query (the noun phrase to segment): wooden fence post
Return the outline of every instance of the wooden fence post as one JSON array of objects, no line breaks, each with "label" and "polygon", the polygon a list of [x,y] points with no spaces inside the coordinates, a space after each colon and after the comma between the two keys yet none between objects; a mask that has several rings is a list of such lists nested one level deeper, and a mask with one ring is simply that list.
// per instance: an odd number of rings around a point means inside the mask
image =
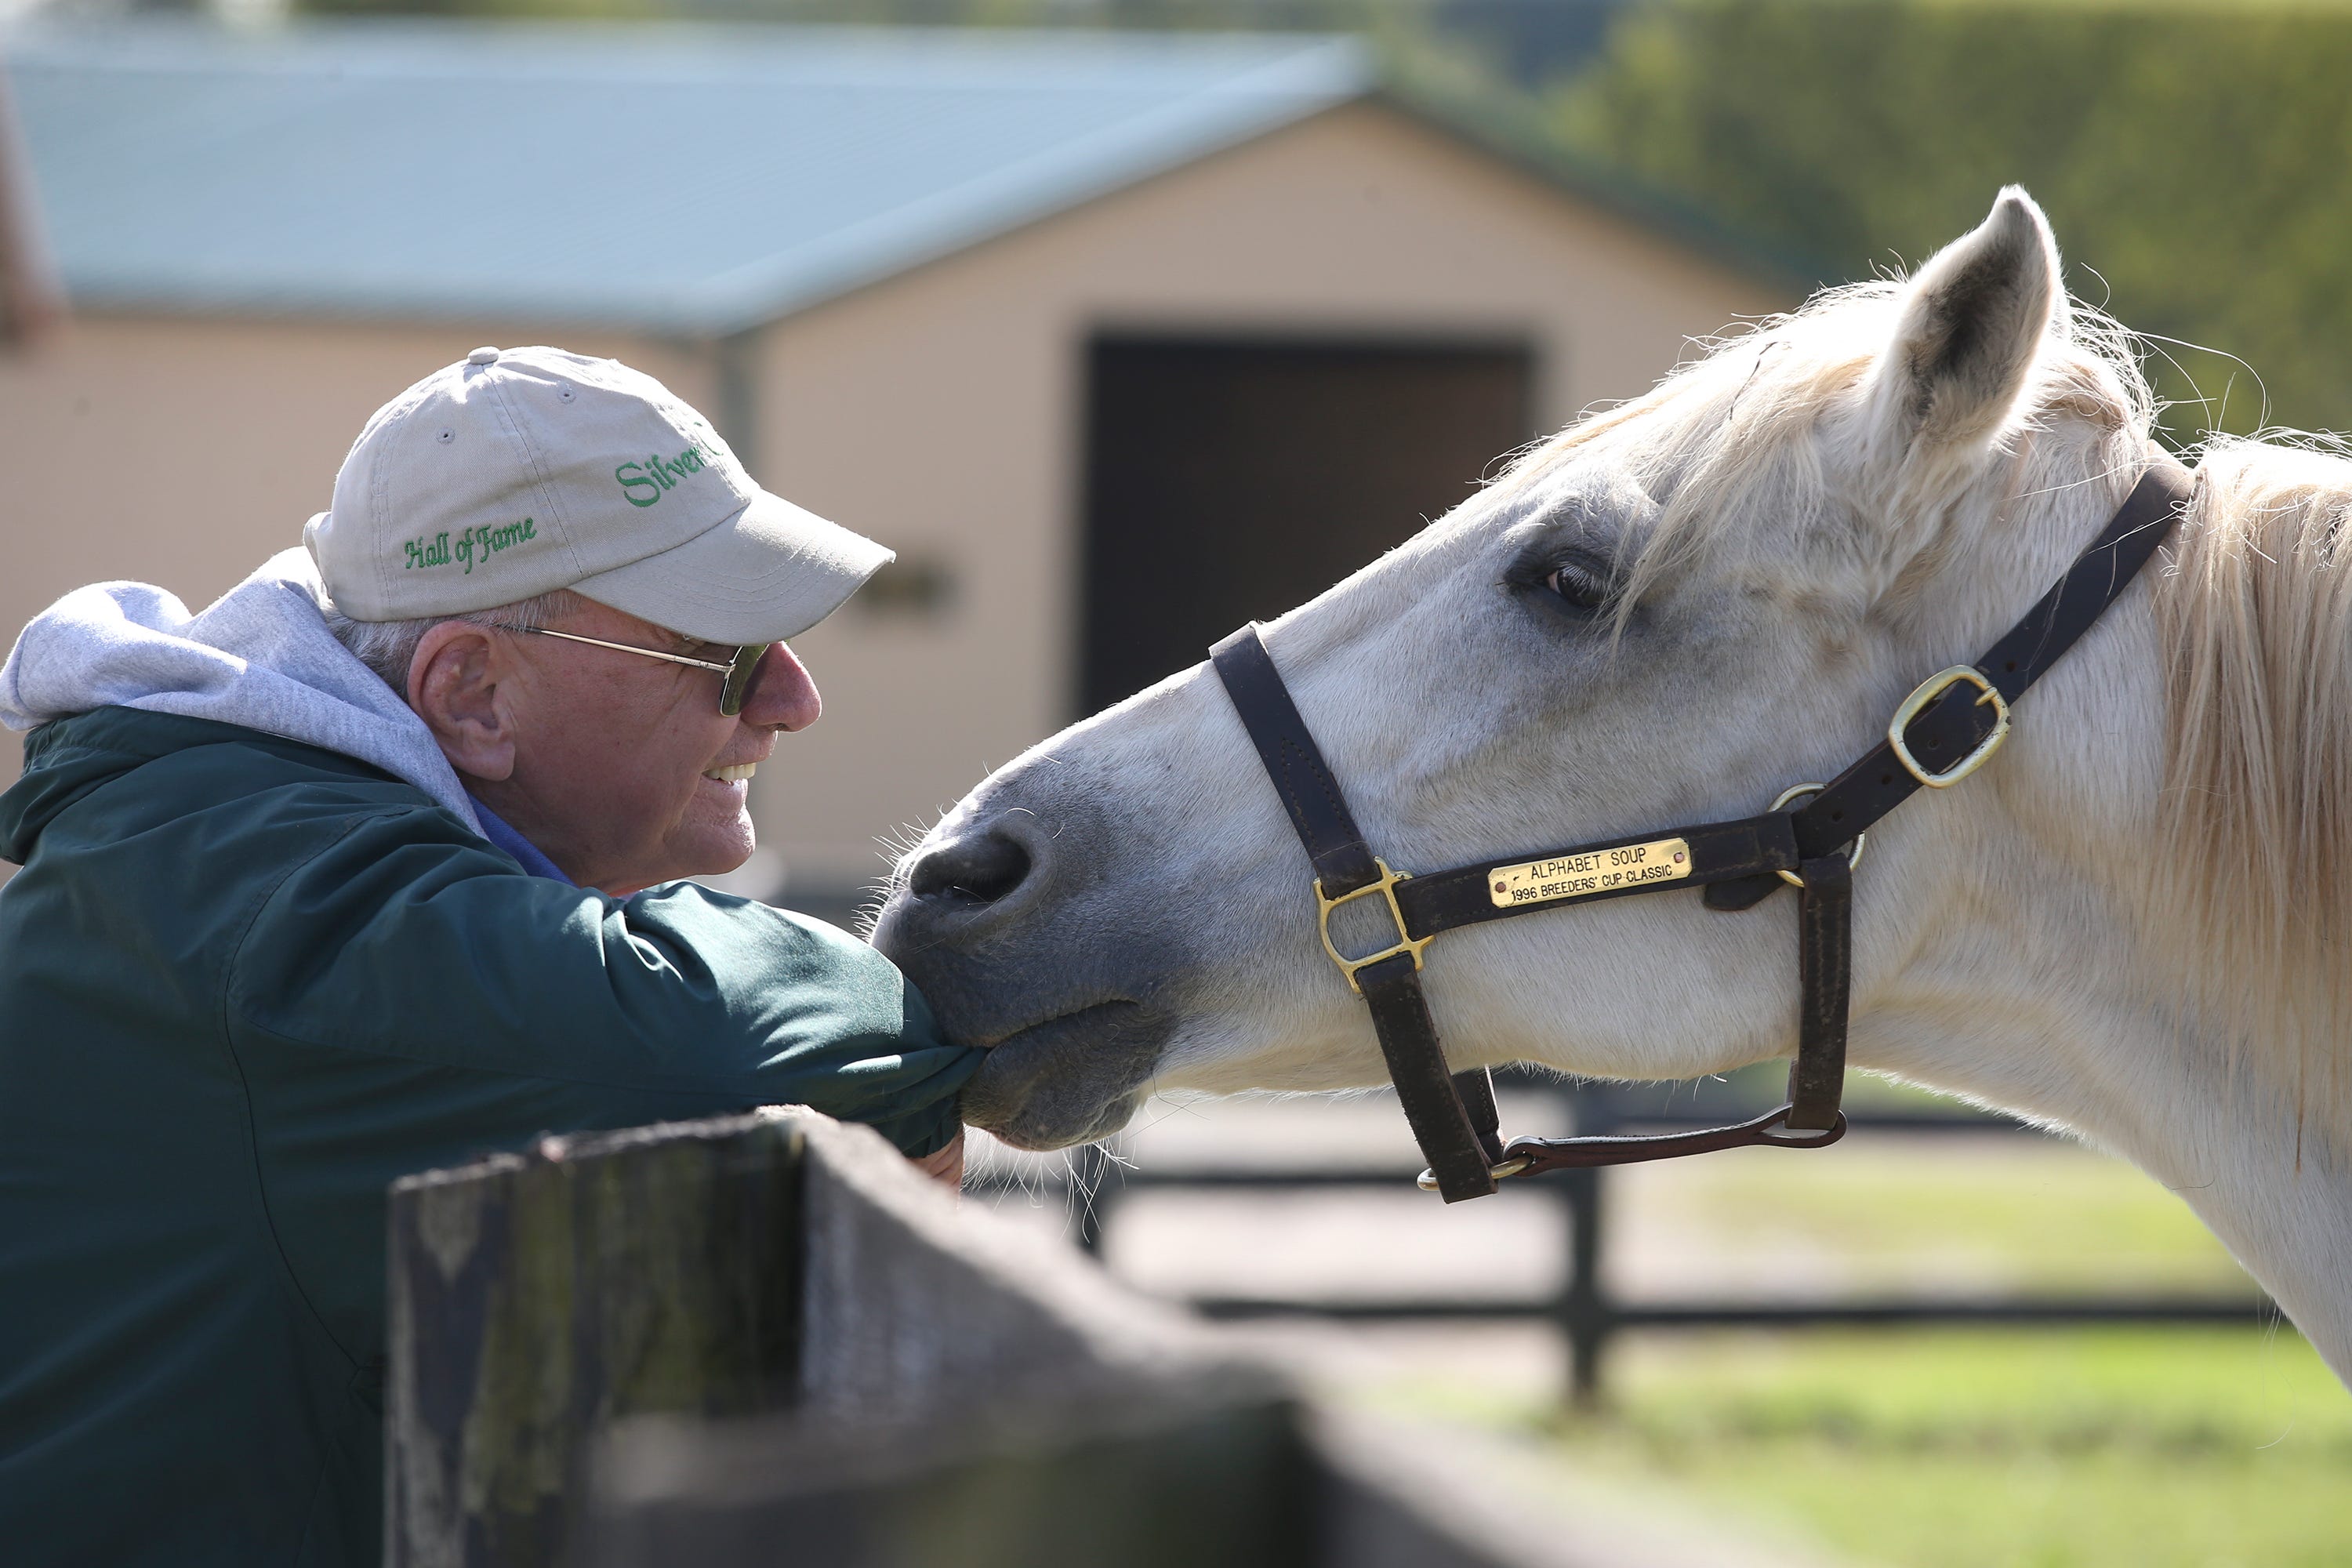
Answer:
[{"label": "wooden fence post", "polygon": [[796,1387],[802,1298],[799,1193],[804,1131],[790,1121],[755,1116],[546,1142],[529,1157],[501,1156],[469,1168],[409,1177],[394,1186],[391,1209],[391,1357],[387,1427],[387,1563],[394,1568],[562,1561],[594,1434],[616,1417],[646,1411],[740,1415],[788,1404]]},{"label": "wooden fence post", "polygon": [[1281,1396],[1279,1379],[1211,1342],[1205,1330],[1172,1310],[1133,1299],[1044,1238],[975,1232],[876,1134],[789,1108],[722,1120],[544,1141],[531,1152],[402,1180],[392,1189],[386,1520],[389,1568],[449,1568],[578,1562],[597,1447],[617,1425],[647,1415],[713,1419],[790,1413],[835,1449],[869,1434],[957,1429],[1026,1405],[1104,1411],[1181,1389],[1191,1405],[1251,1405]]}]

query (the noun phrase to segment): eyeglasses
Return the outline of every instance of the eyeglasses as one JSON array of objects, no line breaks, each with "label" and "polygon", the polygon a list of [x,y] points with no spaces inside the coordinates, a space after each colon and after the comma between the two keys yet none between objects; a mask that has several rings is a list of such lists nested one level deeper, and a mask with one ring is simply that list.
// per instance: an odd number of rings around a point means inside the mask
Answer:
[{"label": "eyeglasses", "polygon": [[499,628],[520,634],[545,636],[639,655],[644,657],[723,674],[718,710],[723,717],[740,716],[759,667],[772,644],[740,645],[728,663],[716,662],[539,627],[493,623]]}]

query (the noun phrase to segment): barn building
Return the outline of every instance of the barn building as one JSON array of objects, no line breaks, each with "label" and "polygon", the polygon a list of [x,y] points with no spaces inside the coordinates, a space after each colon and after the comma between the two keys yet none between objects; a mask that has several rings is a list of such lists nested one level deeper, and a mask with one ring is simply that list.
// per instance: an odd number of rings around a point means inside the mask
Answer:
[{"label": "barn building", "polygon": [[767,486],[896,547],[901,557],[861,599],[798,645],[825,692],[826,716],[754,781],[763,853],[749,889],[823,908],[881,872],[880,837],[930,817],[982,773],[1076,715],[1196,661],[1215,635],[1305,598],[1465,497],[1496,457],[1592,404],[1644,390],[1700,333],[1792,302],[1792,282],[1605,187],[1533,172],[1382,91],[1366,53],[1344,39],[1249,37],[358,23],[245,32],[131,23],[0,35],[47,241],[74,311],[68,327],[0,355],[0,631],[84,581],[137,575],[200,604],[299,536],[364,417],[395,391],[478,345],[546,342],[627,360],[708,412]]}]

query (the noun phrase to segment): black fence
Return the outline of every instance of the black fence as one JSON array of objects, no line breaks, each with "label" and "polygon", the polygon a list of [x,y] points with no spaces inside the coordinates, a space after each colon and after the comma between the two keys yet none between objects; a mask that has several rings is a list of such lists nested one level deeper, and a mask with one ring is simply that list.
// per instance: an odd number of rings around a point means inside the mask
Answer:
[{"label": "black fence", "polygon": [[[1568,1397],[1580,1404],[1598,1398],[1610,1342],[1626,1331],[1928,1325],[2078,1325],[2127,1323],[2257,1323],[2275,1321],[2277,1309],[2259,1293],[2095,1295],[2070,1293],[1994,1299],[1926,1296],[1756,1301],[1729,1296],[1684,1300],[1623,1300],[1611,1290],[1601,1264],[1610,1225],[1608,1171],[1561,1172],[1517,1184],[1551,1194],[1565,1230],[1567,1267],[1559,1289],[1548,1298],[1479,1295],[1307,1300],[1272,1297],[1199,1296],[1188,1304],[1212,1318],[1309,1317],[1345,1321],[1546,1321],[1556,1324],[1568,1349]],[[1097,1253],[1125,1197],[1150,1191],[1396,1190],[1415,1173],[1403,1169],[1127,1168],[1097,1147],[1076,1152],[1068,1179],[1080,1192],[1074,1219],[1080,1246]],[[1596,1133],[1676,1131],[1746,1118],[1765,1108],[1743,1092],[1759,1079],[1698,1086],[1580,1086],[1498,1074],[1498,1087],[1559,1095],[1576,1131]],[[1850,1110],[1848,1139],[1890,1133],[2044,1138],[2050,1135],[2010,1118],[1965,1110]],[[1010,1185],[1004,1177],[982,1175],[976,1185]]]}]

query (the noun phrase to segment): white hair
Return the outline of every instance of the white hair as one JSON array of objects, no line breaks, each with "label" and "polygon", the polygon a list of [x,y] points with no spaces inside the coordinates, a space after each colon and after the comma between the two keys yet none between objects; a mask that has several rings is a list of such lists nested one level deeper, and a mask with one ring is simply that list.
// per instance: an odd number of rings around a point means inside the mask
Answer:
[{"label": "white hair", "polygon": [[[1759,515],[1788,517],[1823,484],[1822,458],[1812,440],[1823,417],[1864,384],[1895,331],[1907,293],[1901,279],[1888,279],[1823,289],[1795,312],[1761,320],[1747,330],[1699,344],[1706,353],[1664,377],[1651,393],[1586,418],[1522,454],[1498,484],[1528,484],[1584,449],[1622,439],[1638,479],[1666,480],[1655,491],[1668,499],[1654,529],[1628,540],[1635,548],[1623,587],[1612,596],[1619,631],[1649,591],[1707,557],[1744,545],[1757,533]],[[2123,462],[2134,466],[2154,430],[2157,404],[2138,362],[2138,340],[2095,308],[2077,300],[2065,307],[2062,326],[2040,345],[2021,405],[2037,427],[2071,414],[2104,432]],[[1916,574],[1892,585],[1900,594],[1926,580]]]},{"label": "white hair", "polygon": [[512,604],[463,614],[382,622],[359,621],[347,616],[330,603],[321,606],[329,630],[361,661],[405,700],[410,668],[424,636],[434,626],[453,621],[478,626],[501,626],[538,628],[575,614],[589,602],[570,589],[559,589]]}]

